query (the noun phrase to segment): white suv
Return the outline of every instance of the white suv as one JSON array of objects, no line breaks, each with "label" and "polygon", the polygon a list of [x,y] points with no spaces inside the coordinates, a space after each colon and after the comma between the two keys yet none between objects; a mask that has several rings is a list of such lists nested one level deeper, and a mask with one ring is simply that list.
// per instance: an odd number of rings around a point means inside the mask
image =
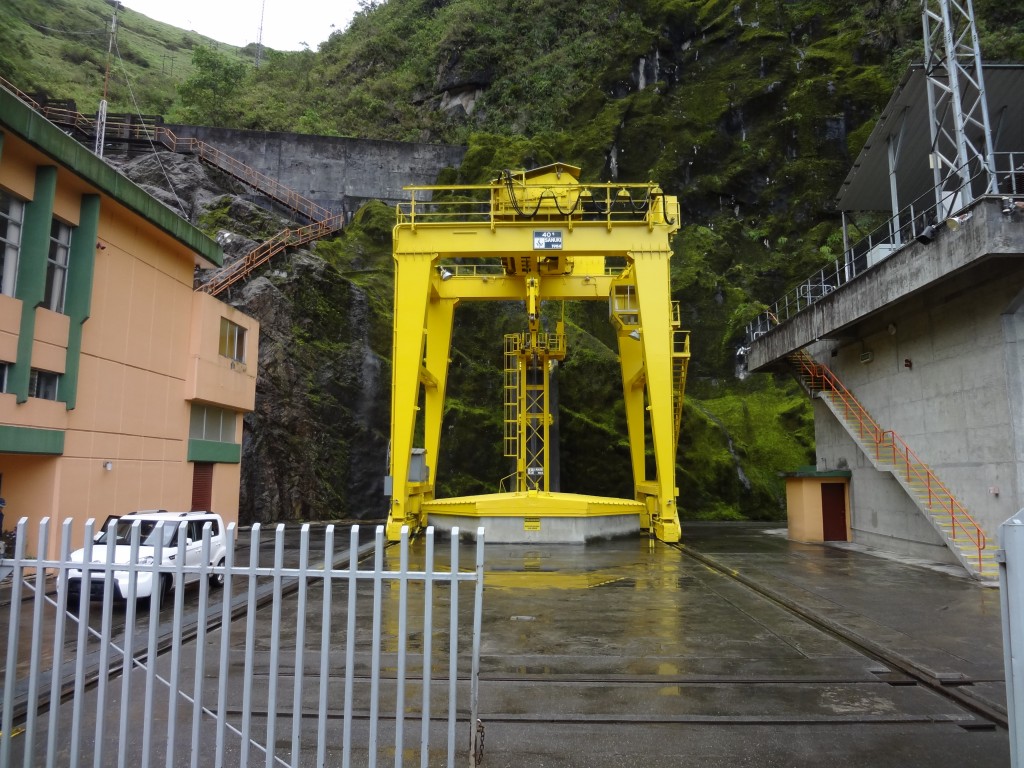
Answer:
[{"label": "white suv", "polygon": [[[165,598],[173,584],[172,569],[177,559],[179,525],[185,521],[185,548],[186,566],[202,566],[202,541],[204,526],[210,524],[210,565],[222,567],[229,544],[226,528],[220,515],[208,512],[169,512],[165,510],[143,510],[108,520],[102,531],[94,539],[90,561],[95,564],[106,564],[109,534],[115,536],[114,563],[129,565],[131,554],[131,536],[133,525],[139,523],[138,568],[134,569],[136,576],[136,598],[150,598],[154,592],[152,573],[149,567],[153,564],[157,544],[162,540],[161,565],[159,578],[160,597]],[[70,605],[77,604],[82,586],[82,570],[68,570],[68,600]],[[114,595],[124,600],[129,595],[130,571],[114,571]],[[102,599],[104,586],[103,570],[93,569],[89,585],[91,599]],[[223,570],[209,575],[211,585],[217,587],[224,583]],[[84,562],[84,548],[70,554],[71,563]],[[182,575],[185,583],[197,582],[201,574],[186,572]]]}]

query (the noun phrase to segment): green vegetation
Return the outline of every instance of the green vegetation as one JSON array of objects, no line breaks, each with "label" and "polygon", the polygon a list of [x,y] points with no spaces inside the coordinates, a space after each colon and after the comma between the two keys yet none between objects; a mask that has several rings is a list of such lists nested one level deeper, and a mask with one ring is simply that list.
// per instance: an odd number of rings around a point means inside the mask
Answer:
[{"label": "green vegetation", "polygon": [[[0,5],[0,75],[26,93],[44,93],[54,100],[73,100],[83,113],[94,113],[104,92],[113,6],[103,0],[10,0]],[[252,62],[252,51],[234,48],[197,34],[152,20],[127,8],[118,11],[116,45],[109,58],[110,76],[106,83],[110,111],[116,113],[140,111],[145,114],[168,114],[178,101],[177,87],[194,72],[193,52],[200,45],[219,52],[237,63]]]},{"label": "green vegetation", "polygon": [[[457,143],[468,146],[463,165],[446,173],[439,183],[474,183],[494,179],[499,170],[563,161],[581,166],[586,180],[655,181],[682,201],[683,227],[674,244],[673,294],[692,333],[693,354],[679,465],[682,506],[689,516],[771,518],[782,514],[781,471],[814,462],[810,405],[792,381],[763,376],[740,383],[732,377],[733,356],[747,321],[801,277],[841,254],[841,235],[829,203],[907,64],[921,57],[919,4],[910,0],[596,0],[582,5],[561,0],[390,0],[364,3],[348,30],[337,32],[316,51],[268,53],[259,69],[251,67],[251,53],[220,45],[124,11],[118,49],[142,111],[163,112],[169,119],[236,127],[379,139]],[[563,489],[629,496],[630,477],[614,345],[602,307],[570,308],[571,354],[560,370]],[[344,236],[316,246],[326,270],[295,296],[296,357],[337,361],[356,348],[338,304],[370,313],[368,345],[384,358],[390,352],[390,208],[366,207]],[[500,337],[522,326],[518,307],[459,308],[439,491],[448,495],[492,490],[508,469],[500,454],[500,407],[494,396],[501,369]],[[102,91],[110,10],[102,0],[14,0],[0,8],[0,75],[22,87],[91,105]],[[986,59],[1024,61],[1024,19],[1012,4],[975,1]],[[322,370],[288,386],[324,419],[337,418],[358,384],[333,380]],[[344,506],[336,476],[357,451],[343,444],[324,446],[312,460],[324,502]],[[131,102],[118,61],[111,87],[112,111],[127,111]],[[227,203],[208,210],[201,224],[214,231],[232,218]],[[372,429],[386,431],[386,411]]]}]

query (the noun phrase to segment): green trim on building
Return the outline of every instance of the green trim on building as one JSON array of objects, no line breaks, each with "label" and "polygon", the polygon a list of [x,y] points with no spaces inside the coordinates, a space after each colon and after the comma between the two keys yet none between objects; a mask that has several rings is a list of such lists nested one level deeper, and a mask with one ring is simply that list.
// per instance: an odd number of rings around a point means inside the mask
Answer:
[{"label": "green trim on building", "polygon": [[65,368],[58,390],[58,399],[64,402],[69,411],[76,407],[83,324],[90,314],[100,207],[100,195],[82,195],[79,225],[73,232],[70,248],[65,305],[65,312],[70,319]]},{"label": "green trim on building", "polygon": [[17,360],[8,372],[8,391],[16,394],[16,402],[23,403],[28,399],[36,308],[44,301],[47,264],[57,173],[57,166],[41,166],[37,168],[33,199],[25,205],[15,298],[22,300],[22,313],[17,350]]},{"label": "green trim on building", "polygon": [[240,463],[241,457],[241,446],[237,444],[195,439],[189,439],[187,460],[191,462]]},{"label": "green trim on building", "polygon": [[36,454],[45,455],[62,455],[64,451],[64,443],[65,433],[61,430],[55,430],[4,425],[0,427],[0,453]]},{"label": "green trim on building", "polygon": [[89,150],[68,136],[9,92],[0,88],[0,123],[8,126],[10,130],[101,191],[149,221],[185,246],[218,266],[223,264],[223,251],[219,245],[125,177],[119,174]]}]

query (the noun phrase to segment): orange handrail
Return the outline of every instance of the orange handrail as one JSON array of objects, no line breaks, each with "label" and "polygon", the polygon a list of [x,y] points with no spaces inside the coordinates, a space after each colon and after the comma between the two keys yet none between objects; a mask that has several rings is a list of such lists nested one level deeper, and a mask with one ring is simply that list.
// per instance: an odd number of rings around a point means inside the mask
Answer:
[{"label": "orange handrail", "polygon": [[223,170],[236,178],[265,193],[292,209],[315,221],[323,221],[332,217],[331,211],[304,197],[275,179],[262,173],[231,156],[200,140],[192,137],[179,139],[168,127],[158,126],[155,130],[155,138],[172,151],[199,155],[200,159]]},{"label": "orange handrail", "polygon": [[893,430],[883,430],[862,405],[827,366],[816,361],[801,349],[791,357],[807,378],[810,388],[832,392],[843,405],[845,417],[848,423],[855,423],[861,439],[873,443],[877,460],[891,462],[904,476],[908,484],[915,483],[922,485],[927,492],[927,508],[933,512],[937,510],[944,516],[948,515],[952,539],[966,538],[977,553],[978,571],[982,570],[982,553],[987,545],[987,536],[979,524],[930,469],[909,447],[905,441]]},{"label": "orange handrail", "polygon": [[18,98],[34,109],[38,111],[40,110],[40,105],[33,99],[4,78],[0,77],[0,85],[9,91]]},{"label": "orange handrail", "polygon": [[326,220],[317,222],[298,229],[285,229],[255,248],[243,257],[221,270],[207,283],[201,286],[197,290],[217,296],[232,285],[244,279],[254,270],[287,248],[303,244],[326,236],[344,227],[344,214],[338,214]]}]

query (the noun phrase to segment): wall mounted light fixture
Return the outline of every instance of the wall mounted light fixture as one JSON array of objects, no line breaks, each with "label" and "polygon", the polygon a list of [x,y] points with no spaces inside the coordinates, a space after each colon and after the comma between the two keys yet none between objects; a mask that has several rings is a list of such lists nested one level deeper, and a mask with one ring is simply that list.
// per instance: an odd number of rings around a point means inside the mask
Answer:
[{"label": "wall mounted light fixture", "polygon": [[112,461],[107,460],[109,461],[104,461],[102,464],[102,468],[106,471],[111,471],[113,467],[113,465]]}]

